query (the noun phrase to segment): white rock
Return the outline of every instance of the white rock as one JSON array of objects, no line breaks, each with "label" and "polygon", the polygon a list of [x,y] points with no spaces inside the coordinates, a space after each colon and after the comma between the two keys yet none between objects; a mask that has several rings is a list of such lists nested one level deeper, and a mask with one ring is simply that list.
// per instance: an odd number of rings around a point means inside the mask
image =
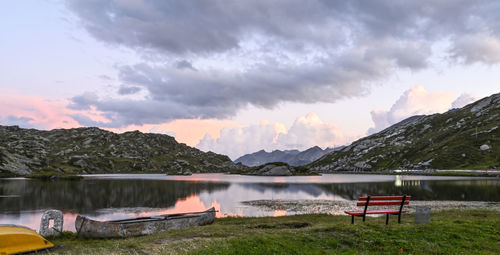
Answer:
[{"label": "white rock", "polygon": [[480,110],[491,103],[491,98],[492,100],[491,96],[490,98],[485,99],[476,104],[474,107],[472,107],[470,111],[472,112],[476,112]]},{"label": "white rock", "polygon": [[486,150],[489,150],[490,148],[490,146],[486,144],[484,144],[480,146],[480,150],[484,150],[482,151]]}]

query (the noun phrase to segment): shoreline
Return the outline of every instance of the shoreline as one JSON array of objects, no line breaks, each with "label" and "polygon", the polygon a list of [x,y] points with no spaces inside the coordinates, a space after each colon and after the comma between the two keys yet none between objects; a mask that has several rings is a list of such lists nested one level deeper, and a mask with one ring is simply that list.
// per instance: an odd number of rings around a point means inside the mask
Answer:
[{"label": "shoreline", "polygon": [[[250,200],[248,201],[241,201],[242,205],[254,206],[266,211],[271,211],[280,210],[292,213],[292,215],[301,214],[319,214],[342,215],[346,215],[342,212],[346,210],[360,210],[356,205],[356,201],[344,200],[263,200]],[[472,210],[476,209],[487,210],[500,211],[500,202],[478,201],[457,201],[445,200],[441,201],[435,200],[422,201],[416,200],[411,200],[411,202],[403,208],[409,213],[415,213],[416,207],[419,206],[425,206],[430,207],[432,212],[437,212],[447,210],[454,210],[459,209]]]},{"label": "shoreline", "polygon": [[[371,171],[339,171],[328,173],[319,173],[311,175],[305,175],[277,176],[255,175],[241,173],[219,172],[195,173],[189,175],[198,174],[224,174],[248,176],[277,177],[312,176],[320,176],[324,174],[341,174],[364,175],[393,175],[416,176],[439,176],[462,177],[479,177],[500,178],[500,170],[477,170],[455,169],[453,170],[433,170],[432,172],[424,170],[393,170]],[[75,180],[82,179],[79,177],[91,176],[95,175],[122,174],[132,175],[137,174],[137,175],[144,174],[160,174],[170,176],[190,176],[185,174],[171,174],[160,172],[120,172],[106,173],[84,174],[76,174],[54,173],[38,172],[33,174],[23,175],[19,175],[11,173],[0,173],[0,179],[21,177],[25,178],[40,179],[71,179]]]}]

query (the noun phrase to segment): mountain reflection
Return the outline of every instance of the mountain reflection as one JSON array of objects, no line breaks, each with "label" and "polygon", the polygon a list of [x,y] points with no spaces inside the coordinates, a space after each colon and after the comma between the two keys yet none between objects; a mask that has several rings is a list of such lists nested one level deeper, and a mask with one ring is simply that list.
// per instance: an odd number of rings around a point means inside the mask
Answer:
[{"label": "mountain reflection", "polygon": [[359,196],[366,195],[385,195],[402,194],[411,195],[414,200],[445,200],[468,201],[489,201],[500,202],[500,180],[467,180],[465,181],[407,181],[407,184],[397,185],[394,183],[359,183],[337,184],[321,184],[319,185],[325,192],[338,195],[347,200],[356,200]]},{"label": "mountain reflection", "polygon": [[227,183],[171,181],[139,180],[105,180],[93,179],[80,181],[55,181],[49,182],[34,180],[0,180],[0,195],[18,195],[18,197],[0,197],[0,212],[9,213],[26,210],[34,210],[50,208],[56,208],[62,210],[70,210],[85,214],[89,214],[99,209],[110,208],[144,207],[155,208],[166,208],[174,206],[178,200],[203,192],[211,193],[218,190],[225,190],[231,185]]},{"label": "mountain reflection", "polygon": [[313,197],[319,197],[323,195],[330,196],[336,196],[348,200],[355,200],[360,196],[369,194],[372,195],[380,195],[403,194],[412,195],[415,200],[447,200],[470,201],[500,201],[500,180],[489,180],[437,181],[405,180],[396,182],[364,183],[336,183],[328,184],[320,183],[310,184],[292,183],[288,184],[280,183],[249,183],[239,184],[243,189],[254,190],[263,193],[271,191],[278,196],[281,193],[304,193]]}]

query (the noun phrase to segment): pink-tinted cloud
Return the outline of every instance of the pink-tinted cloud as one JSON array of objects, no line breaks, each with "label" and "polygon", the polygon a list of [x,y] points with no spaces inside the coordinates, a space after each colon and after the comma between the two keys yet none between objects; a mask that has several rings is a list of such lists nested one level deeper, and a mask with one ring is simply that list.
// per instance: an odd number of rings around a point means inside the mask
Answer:
[{"label": "pink-tinted cloud", "polygon": [[425,115],[444,112],[451,108],[462,107],[470,102],[474,101],[474,97],[468,94],[463,94],[456,99],[453,92],[447,91],[428,92],[423,86],[411,86],[392,106],[389,110],[373,110],[371,113],[372,119],[375,125],[374,127],[368,130],[368,134],[372,134],[382,130],[406,118],[417,115]]},{"label": "pink-tinted cloud", "polygon": [[218,138],[220,135],[220,131],[225,128],[238,128],[242,126],[235,122],[222,120],[206,119],[201,120],[199,119],[181,119],[166,123],[154,125],[148,124],[139,126],[137,125],[132,125],[119,129],[107,129],[117,133],[133,130],[138,130],[142,132],[160,133],[174,136],[177,141],[186,144],[190,146],[194,146],[207,134],[213,137]]},{"label": "pink-tinted cloud", "polygon": [[[0,89],[0,125],[18,125],[25,128],[52,129],[59,128],[73,128],[82,126],[70,116],[77,114],[81,114],[96,122],[105,123],[109,121],[93,108],[82,110],[75,110],[68,108],[69,102],[66,100],[51,100],[37,96],[25,95],[12,90]],[[213,137],[218,138],[222,128],[236,128],[241,126],[234,122],[230,121],[206,119],[205,120],[195,119],[181,119],[166,123],[154,125],[150,124],[140,125],[132,125],[118,129],[107,128],[107,130],[119,133],[134,130],[138,130],[146,133],[150,132],[168,134],[176,137],[177,142],[187,143],[187,145],[194,146],[202,139],[205,134],[209,134]]]},{"label": "pink-tinted cloud", "polygon": [[[63,100],[48,100],[41,97],[20,94],[10,90],[0,89],[0,122],[2,125],[21,124],[26,127],[26,126],[45,129],[79,127],[78,123],[67,115],[67,114],[71,112],[66,109],[67,102]],[[21,121],[16,123],[9,123],[16,119]]]},{"label": "pink-tinted cloud", "polygon": [[248,153],[252,153],[263,149],[269,151],[277,149],[283,150],[292,149],[304,150],[314,146],[329,147],[346,143],[347,141],[341,129],[333,123],[323,122],[316,113],[310,113],[306,116],[302,116],[298,117],[291,127],[287,129],[284,124],[277,122],[271,125],[268,121],[263,121],[258,125],[252,125],[244,127],[234,128],[225,128],[220,131],[220,136],[215,138],[207,134],[196,147],[206,151],[212,151],[227,155],[233,159]]},{"label": "pink-tinted cloud", "polygon": [[343,132],[339,126],[334,123],[322,121],[316,113],[311,112],[307,115],[298,117],[290,129],[285,133],[279,135],[278,141],[283,147],[292,149],[296,148],[302,150],[315,146],[319,146],[324,148],[345,143],[345,140]]}]

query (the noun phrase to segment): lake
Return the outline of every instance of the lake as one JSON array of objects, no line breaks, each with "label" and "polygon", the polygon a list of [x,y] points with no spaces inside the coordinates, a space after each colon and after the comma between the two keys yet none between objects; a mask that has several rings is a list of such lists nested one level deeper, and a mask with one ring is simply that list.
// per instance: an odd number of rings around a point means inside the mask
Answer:
[{"label": "lake", "polygon": [[260,207],[243,204],[242,201],[263,200],[322,200],[345,201],[355,200],[361,195],[383,195],[404,194],[413,195],[413,200],[432,201],[481,201],[500,202],[500,178],[451,177],[421,176],[329,174],[318,176],[268,177],[215,174],[194,174],[190,176],[170,176],[158,174],[140,174],[136,175],[116,174],[114,175],[89,175],[80,181],[44,181],[21,178],[0,179],[0,224],[16,224],[38,229],[42,213],[48,209],[58,209],[64,212],[64,229],[74,231],[74,220],[77,214],[83,214],[97,220],[108,220],[171,213],[201,211],[213,206],[218,210],[217,217],[236,216],[280,216],[294,213],[283,210],[266,210]]}]

